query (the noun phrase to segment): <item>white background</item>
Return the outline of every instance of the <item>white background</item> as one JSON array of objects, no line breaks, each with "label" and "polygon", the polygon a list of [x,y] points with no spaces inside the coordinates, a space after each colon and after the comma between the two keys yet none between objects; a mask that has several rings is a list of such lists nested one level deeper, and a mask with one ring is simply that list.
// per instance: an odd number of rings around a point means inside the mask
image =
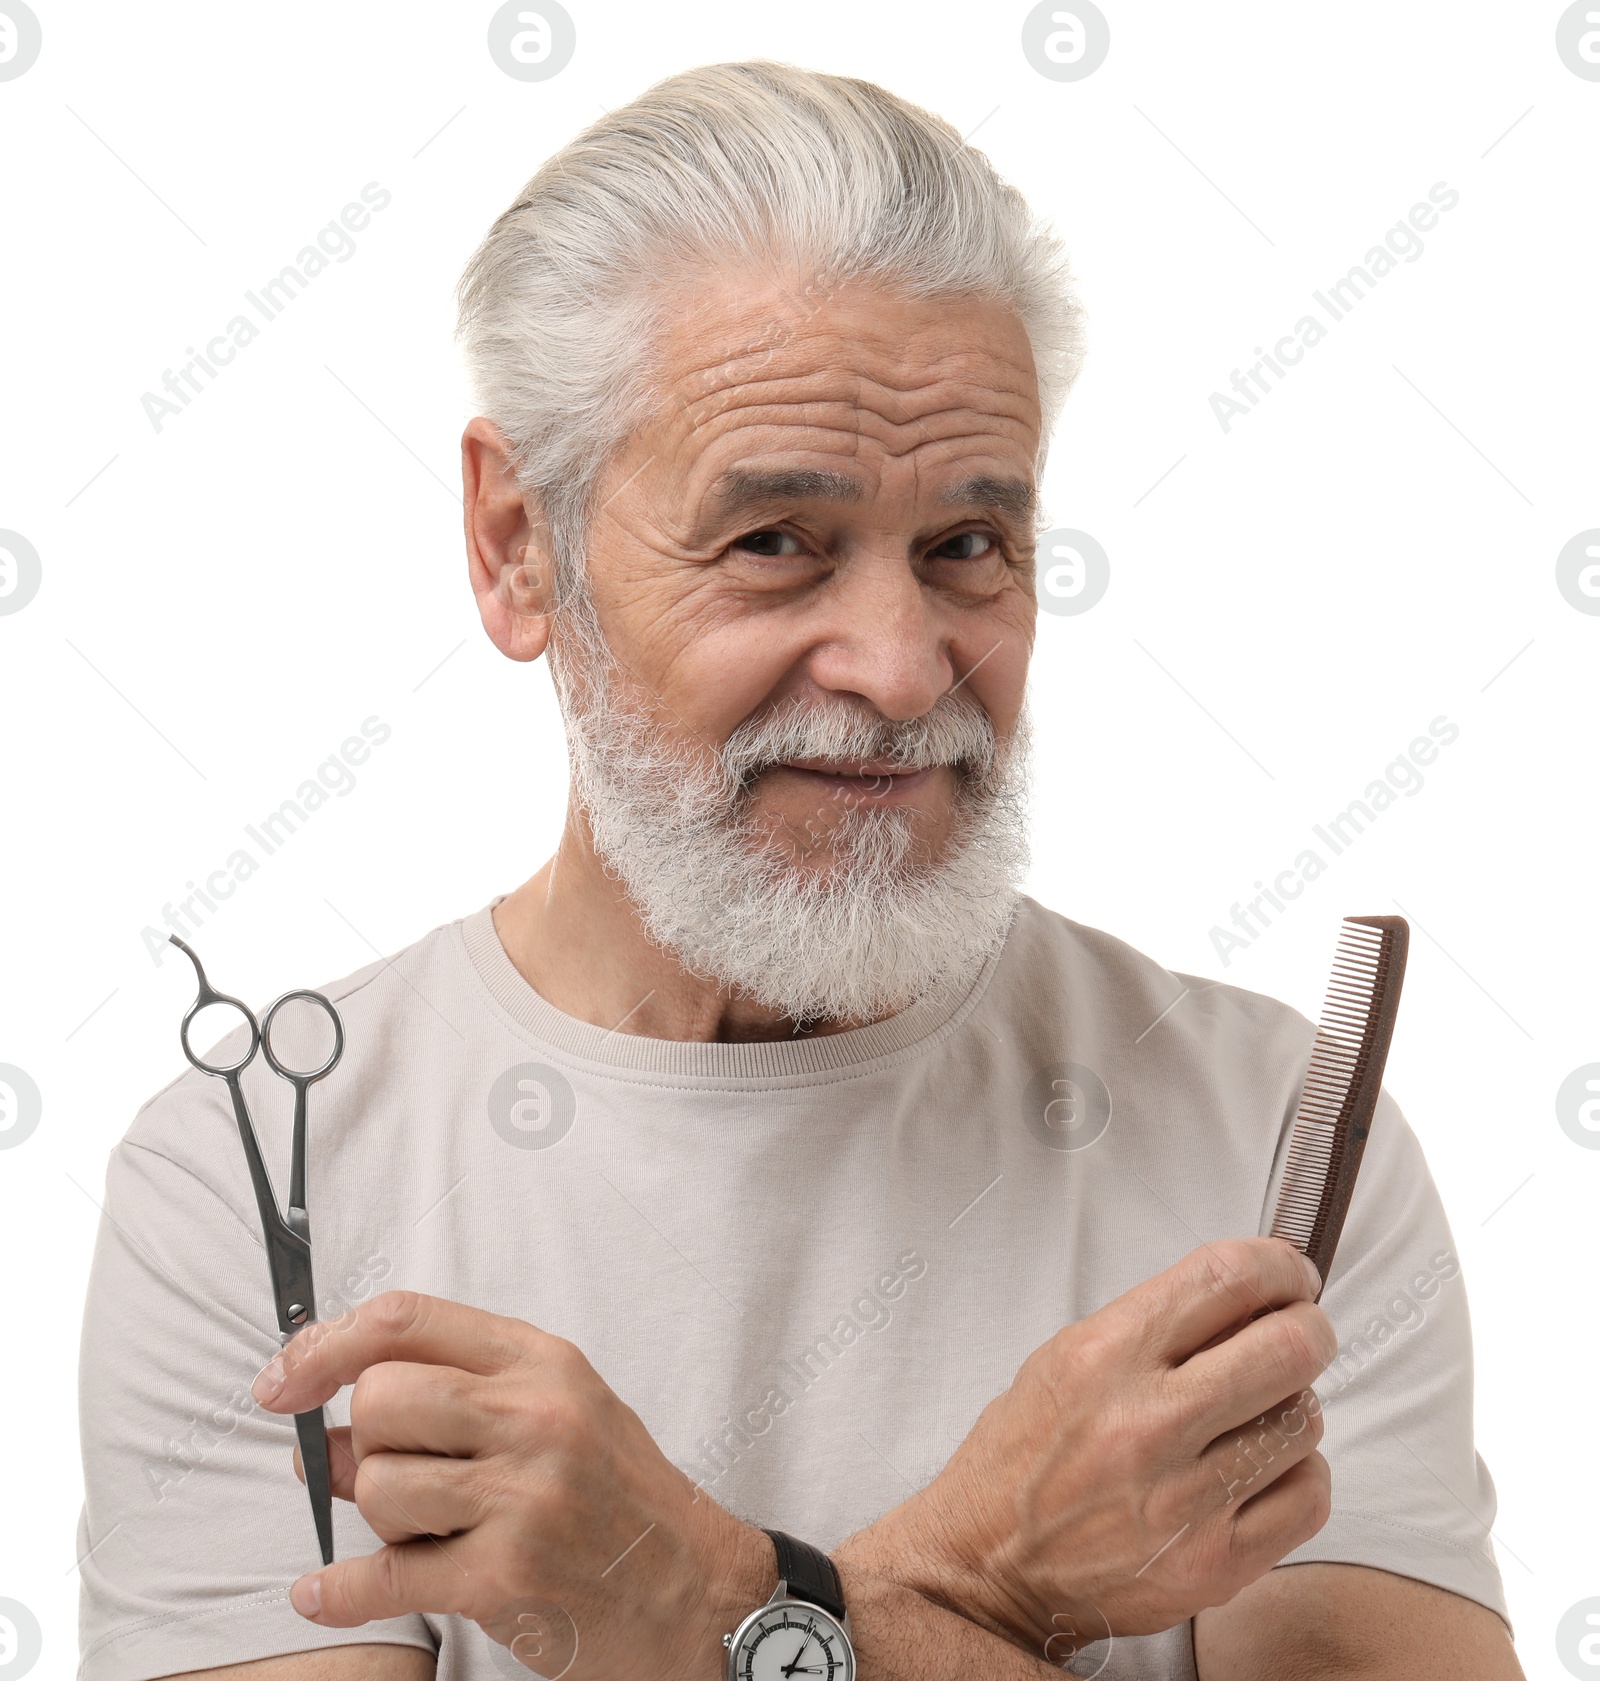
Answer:
[{"label": "white background", "polygon": [[[0,1159],[0,1264],[6,1284],[0,1395],[0,1594],[28,1604],[45,1627],[44,1675],[67,1675],[75,1633],[77,1328],[106,1155],[142,1102],[180,1070],[176,1028],[192,979],[181,959],[153,963],[140,936],[373,714],[393,737],[195,936],[214,978],[253,1001],[345,974],[523,881],[549,852],[564,807],[561,744],[545,669],[506,663],[480,633],[464,576],[456,448],[468,409],[452,338],[452,285],[478,238],[542,160],[602,111],[692,63],[764,55],[874,79],[950,118],[1066,237],[1090,314],[1090,358],[1058,432],[1044,491],[1053,523],[1092,532],[1111,557],[1109,593],[1081,617],[1042,615],[1033,685],[1038,737],[1035,894],[1178,968],[1279,995],[1315,1016],[1340,915],[1407,908],[1415,947],[1388,1083],[1423,1140],[1453,1222],[1474,1306],[1480,1446],[1499,1484],[1498,1550],[1529,1675],[1557,1677],[1556,1620],[1599,1587],[1595,1215],[1600,1159],[1557,1126],[1557,1086],[1600,1055],[1595,676],[1600,624],[1557,593],[1556,553],[1600,518],[1595,173],[1600,91],[1556,55],[1557,5],[1111,4],[1111,54],[1081,82],[1048,81],[1021,54],[1022,5],[573,6],[578,51],[558,77],[524,84],[496,69],[484,45],[491,5],[251,8],[35,2],[45,33],[39,62],[0,89],[0,523],[32,541],[44,564],[38,598],[0,621],[0,1062],[24,1067],[43,1092],[43,1123]],[[394,202],[215,382],[157,434],[139,402],[373,180]],[[1441,180],[1461,201],[1268,398],[1224,433],[1208,402]],[[1209,934],[1442,714],[1461,731],[1426,774],[1225,970]]]}]

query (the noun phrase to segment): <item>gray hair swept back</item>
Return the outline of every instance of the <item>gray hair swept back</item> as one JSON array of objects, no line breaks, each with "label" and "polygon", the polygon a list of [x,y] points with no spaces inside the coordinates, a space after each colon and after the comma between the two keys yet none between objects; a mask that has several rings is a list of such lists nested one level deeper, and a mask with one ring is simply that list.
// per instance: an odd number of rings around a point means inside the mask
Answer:
[{"label": "gray hair swept back", "polygon": [[652,407],[650,352],[675,283],[731,256],[773,272],[776,263],[797,268],[811,297],[846,278],[872,278],[914,296],[984,296],[1008,302],[1025,326],[1035,358],[1044,425],[1037,466],[1042,470],[1050,431],[1082,359],[1081,313],[1060,243],[1033,218],[1022,196],[947,122],[872,83],[763,60],[701,66],[670,77],[593,124],[544,163],[487,233],[459,282],[459,332],[476,403],[508,440],[522,491],[538,498],[548,525],[558,596],[582,595],[587,531],[600,472]]}]

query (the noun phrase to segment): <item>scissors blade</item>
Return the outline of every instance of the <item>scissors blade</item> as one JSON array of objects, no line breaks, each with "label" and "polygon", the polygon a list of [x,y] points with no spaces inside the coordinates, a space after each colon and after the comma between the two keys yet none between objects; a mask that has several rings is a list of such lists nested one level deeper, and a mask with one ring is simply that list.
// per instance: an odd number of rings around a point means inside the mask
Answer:
[{"label": "scissors blade", "polygon": [[320,1407],[294,1416],[306,1486],[312,1508],[323,1564],[330,1565],[334,1560],[331,1514],[331,1481],[324,1412]]}]

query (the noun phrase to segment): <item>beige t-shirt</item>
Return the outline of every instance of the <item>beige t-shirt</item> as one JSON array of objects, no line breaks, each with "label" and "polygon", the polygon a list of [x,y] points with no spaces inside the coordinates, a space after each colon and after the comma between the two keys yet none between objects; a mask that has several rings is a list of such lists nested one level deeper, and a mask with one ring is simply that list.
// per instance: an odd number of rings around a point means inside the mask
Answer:
[{"label": "beige t-shirt", "polygon": [[[1167,971],[1121,942],[1024,900],[1004,950],[964,997],[924,1003],[874,1027],[801,1042],[730,1045],[653,1040],[578,1023],[539,998],[507,958],[487,907],[328,987],[347,1028],[344,1061],[311,1095],[308,1193],[320,1311],[327,1317],[384,1288],[406,1287],[517,1316],[575,1341],[676,1463],[740,1516],[830,1547],[931,1479],[1026,1356],[1053,1333],[1210,1240],[1263,1232],[1314,1029],[1271,998]],[[439,1681],[488,1681],[525,1673],[471,1623],[433,1615],[329,1631],[298,1618],[287,1585],[319,1562],[308,1501],[292,1470],[293,1422],[254,1407],[247,1386],[278,1345],[258,1218],[224,1084],[188,1070],[146,1105],[111,1158],[84,1328],[80,1389],[87,1493],[80,1534],[84,1681],[135,1681],[338,1643],[391,1640],[437,1652]],[[1325,1300],[1343,1347],[1323,1381],[1334,1515],[1294,1558],[1372,1565],[1439,1585],[1505,1613],[1488,1535],[1495,1495],[1474,1447],[1468,1306],[1447,1223],[1413,1133],[1384,1098]],[[1101,1673],[1108,1678],[1194,1676],[1188,1624],[1159,1636],[1116,1641]],[[244,1082],[269,1165],[286,1173],[291,1090],[256,1058]],[[339,1557],[377,1545],[353,1506],[334,1502]],[[347,1392],[329,1406],[330,1423],[348,1422]]]}]

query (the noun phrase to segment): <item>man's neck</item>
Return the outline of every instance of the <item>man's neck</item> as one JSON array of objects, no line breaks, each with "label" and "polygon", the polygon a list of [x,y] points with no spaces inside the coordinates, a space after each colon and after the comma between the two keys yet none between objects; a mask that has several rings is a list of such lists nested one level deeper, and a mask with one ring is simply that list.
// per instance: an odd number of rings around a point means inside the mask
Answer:
[{"label": "man's neck", "polygon": [[542,998],[569,1016],[608,1029],[655,1038],[707,1042],[774,1041],[832,1033],[865,1024],[852,1020],[797,1023],[743,998],[730,996],[714,982],[688,973],[674,957],[650,941],[630,900],[596,857],[585,824],[570,817],[556,854],[537,874],[501,901],[492,914],[496,931],[514,966]]}]

